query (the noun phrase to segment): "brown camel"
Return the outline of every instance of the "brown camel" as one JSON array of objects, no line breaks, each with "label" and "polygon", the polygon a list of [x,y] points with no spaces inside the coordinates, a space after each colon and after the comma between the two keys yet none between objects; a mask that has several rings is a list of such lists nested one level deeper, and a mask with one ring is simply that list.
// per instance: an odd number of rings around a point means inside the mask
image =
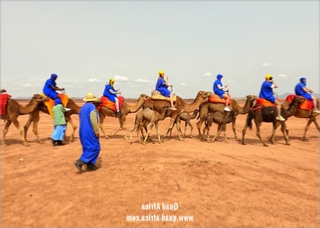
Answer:
[{"label": "brown camel", "polygon": [[[307,118],[308,120],[308,121],[305,127],[304,132],[302,139],[302,141],[306,142],[309,141],[307,137],[306,138],[306,134],[308,130],[311,123],[314,123],[318,131],[320,132],[320,129],[317,118],[319,115],[318,113],[314,112],[313,111],[313,110],[308,111],[310,110],[297,109],[295,113],[294,114],[295,117],[300,118]],[[320,107],[320,99],[317,99],[317,107]]]},{"label": "brown camel", "polygon": [[[186,103],[181,97],[177,96],[176,95],[176,100],[174,104],[177,110],[168,110],[166,117],[171,117],[170,124],[168,129],[165,135],[163,136],[162,141],[168,134],[172,129],[176,119],[181,113],[185,112],[190,113],[197,109],[204,100],[212,95],[212,92],[199,91],[197,94],[196,98],[194,100],[191,104]],[[160,113],[162,112],[162,107],[166,106],[170,106],[170,101],[162,100],[156,100],[150,99],[143,105],[143,109],[148,107]],[[177,127],[179,140],[183,140],[183,139],[180,134],[179,127],[179,122],[177,122]]]},{"label": "brown camel", "polygon": [[[193,125],[192,127],[191,120],[196,118],[199,113],[199,111],[197,108],[192,114],[184,112],[177,116],[176,121],[175,120],[174,125],[178,123],[180,134],[186,137],[186,132],[188,124],[189,125],[191,129],[189,136],[190,137],[192,137]],[[185,122],[184,133],[182,133],[181,126],[181,121],[183,121]],[[171,136],[173,127],[170,132],[170,138]]]},{"label": "brown camel", "polygon": [[6,135],[11,124],[12,123],[13,123],[20,133],[22,140],[24,146],[28,146],[28,144],[24,134],[23,133],[23,129],[21,129],[18,120],[19,115],[24,115],[32,113],[40,104],[44,104],[42,103],[48,99],[44,98],[39,94],[34,94],[33,96],[27,105],[20,105],[15,99],[11,99],[11,98],[7,100],[6,113],[4,116],[1,116],[1,119],[4,119],[6,122],[3,131],[3,137],[2,146],[6,146],[5,139]]},{"label": "brown camel", "polygon": [[[146,108],[141,110],[136,114],[135,123],[135,124],[131,131],[130,142],[131,145],[132,141],[132,135],[134,130],[136,130],[139,141],[146,145],[146,140],[147,140],[150,134],[153,125],[155,125],[159,143],[161,144],[162,142],[160,138],[160,136],[158,126],[158,122],[164,120],[168,111],[170,107],[168,106],[164,106],[162,110],[161,114],[149,108]],[[145,138],[143,142],[141,140],[139,133],[139,131],[141,131],[143,138],[143,127],[147,128],[148,124],[149,125],[149,129],[147,129],[147,133]]]},{"label": "brown camel", "polygon": [[[24,136],[26,140],[27,138],[27,132],[30,125],[33,121],[33,131],[37,138],[37,140],[40,144],[44,143],[40,138],[38,134],[38,123],[40,119],[39,111],[40,112],[41,111],[47,114],[49,114],[48,108],[42,103],[31,113],[30,112],[29,118],[27,122],[24,127]],[[64,113],[67,124],[70,123],[73,129],[73,131],[70,138],[70,141],[74,141],[74,137],[75,131],[77,128],[77,124],[76,126],[71,118],[71,115],[75,114],[79,114],[80,109],[81,107],[76,104],[70,97],[65,107],[70,109],[70,110]]]},{"label": "brown camel", "polygon": [[[246,95],[246,102],[242,108],[235,99],[231,99],[231,103],[229,107],[231,111],[229,113],[224,110],[225,104],[220,103],[216,103],[206,102],[201,105],[199,109],[200,111],[198,118],[197,126],[199,134],[201,140],[204,140],[204,135],[201,134],[201,127],[203,122],[207,119],[207,126],[203,129],[207,131],[208,138],[209,137],[209,133],[212,122],[218,124],[218,128],[217,133],[214,138],[214,140],[220,135],[221,131],[225,131],[226,127],[225,124],[232,122],[232,127],[235,139],[238,140],[236,133],[236,118],[238,114],[247,114],[252,107],[254,102],[258,97],[254,95]],[[211,116],[207,118],[208,113],[214,113],[209,115]],[[227,115],[224,117],[220,114]],[[225,136],[225,142],[226,140],[226,133]],[[210,123],[211,120],[211,125]]]},{"label": "brown camel", "polygon": [[[271,122],[273,125],[272,135],[269,141],[273,144],[275,144],[274,137],[276,129],[281,125],[281,130],[284,136],[287,145],[290,145],[287,126],[286,125],[286,121],[280,121],[276,120],[277,112],[275,107],[254,106],[252,110],[250,110],[247,116],[246,122],[242,134],[242,144],[245,145],[244,139],[246,132],[247,127],[252,130],[252,120],[253,118],[256,126],[256,134],[264,146],[269,146],[263,142],[260,133],[260,127],[263,122]],[[295,113],[297,109],[299,104],[305,101],[305,98],[299,97],[294,97],[291,103],[288,105],[284,104],[286,103],[285,101],[281,110],[281,114],[286,120],[290,117]]]},{"label": "brown camel", "polygon": [[[119,129],[114,132],[111,136],[115,136],[114,135],[122,130],[125,130],[125,133],[124,138],[127,139],[126,132],[126,128],[125,124],[126,120],[126,116],[130,113],[136,113],[142,106],[145,101],[149,98],[147,95],[143,94],[142,93],[138,99],[136,104],[132,106],[128,104],[128,103],[124,101],[122,106],[121,111],[120,109],[122,115],[121,116],[119,119],[119,123],[120,125]],[[101,130],[105,138],[108,139],[108,137],[105,133],[103,127],[103,123],[106,116],[112,117],[116,117],[115,114],[115,112],[111,109],[106,107],[102,107],[99,111],[99,115],[100,119],[99,127]]]}]

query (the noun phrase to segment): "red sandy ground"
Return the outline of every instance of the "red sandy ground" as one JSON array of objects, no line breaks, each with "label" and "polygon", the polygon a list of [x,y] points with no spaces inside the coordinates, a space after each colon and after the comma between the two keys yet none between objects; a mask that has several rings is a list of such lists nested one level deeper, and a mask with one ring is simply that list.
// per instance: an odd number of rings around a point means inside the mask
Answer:
[{"label": "red sandy ground", "polygon": [[[45,144],[39,144],[30,127],[28,134],[29,147],[22,146],[20,137],[15,127],[11,126],[7,135],[7,146],[2,148],[1,155],[1,207],[2,227],[129,227],[133,226],[182,227],[211,227],[215,226],[242,227],[319,227],[319,134],[313,124],[308,131],[310,142],[302,142],[301,139],[306,120],[293,117],[286,122],[290,130],[291,146],[286,146],[279,128],[276,134],[277,144],[263,147],[253,131],[247,130],[245,147],[234,140],[230,124],[227,128],[228,145],[220,140],[214,143],[206,143],[199,140],[195,120],[191,120],[194,127],[193,138],[186,137],[184,141],[178,141],[176,128],[171,139],[167,138],[163,144],[157,144],[155,129],[151,133],[152,141],[145,145],[139,144],[135,132],[132,145],[123,139],[124,131],[109,139],[100,138],[101,148],[98,164],[101,168],[94,172],[79,173],[73,163],[82,154],[77,130],[75,142],[59,147],[52,147],[49,138],[52,132],[52,120],[47,114],[41,114],[39,133]],[[154,220],[163,216],[193,216],[193,221],[127,221],[127,216],[147,216]],[[104,123],[105,130],[109,135],[118,128],[118,119],[107,117]],[[271,133],[271,124],[263,123],[261,130],[263,139],[267,140]],[[240,138],[246,116],[239,116],[237,120],[237,133]],[[160,209],[152,210],[142,210],[142,205],[160,203]],[[162,210],[162,203],[179,205],[177,210]],[[165,119],[160,125],[160,134],[164,134],[169,124],[169,119]],[[132,129],[135,114],[129,114],[127,118],[127,128]],[[19,116],[21,126],[26,123],[28,116]],[[216,125],[212,125],[211,135],[215,135]],[[73,115],[74,122],[78,124],[78,115]],[[71,131],[70,126],[67,130],[67,136]]]}]

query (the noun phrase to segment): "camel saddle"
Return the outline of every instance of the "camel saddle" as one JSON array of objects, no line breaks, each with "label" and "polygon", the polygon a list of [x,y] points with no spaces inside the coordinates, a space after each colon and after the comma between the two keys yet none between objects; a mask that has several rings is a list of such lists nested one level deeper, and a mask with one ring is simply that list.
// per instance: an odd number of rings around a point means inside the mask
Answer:
[{"label": "camel saddle", "polygon": [[[51,117],[53,117],[53,113],[52,110],[54,106],[55,102],[53,99],[47,97],[48,99],[48,100],[44,102],[44,104],[47,108]],[[58,94],[58,95],[61,100],[63,106],[66,107],[69,97],[65,94]],[[39,94],[44,97],[46,97],[43,93]]]},{"label": "camel saddle", "polygon": [[[270,107],[274,107],[277,105],[263,98],[257,98],[256,101],[255,107],[256,106],[260,105],[258,106]],[[280,102],[280,101],[278,98],[277,100]]]},{"label": "camel saddle", "polygon": [[[166,97],[162,95],[157,91],[158,92],[152,92],[151,97],[151,99],[155,100],[159,100],[170,101],[170,97]],[[176,95],[173,96],[173,101],[176,101]]]},{"label": "camel saddle", "polygon": [[[106,107],[112,109],[115,113],[116,111],[116,107],[115,102],[111,102],[107,97],[101,96],[101,102],[98,106],[98,110],[100,110],[101,107]],[[119,106],[120,111],[121,109],[124,101],[124,97],[122,96],[118,96]]]},{"label": "camel saddle", "polygon": [[3,93],[1,94],[0,95],[0,114],[1,116],[5,116],[7,113],[6,114],[7,101],[10,97],[11,99],[11,95]]},{"label": "camel saddle", "polygon": [[[213,94],[209,97],[208,101],[211,103],[219,103],[226,104],[226,99],[222,98],[220,98],[217,94]],[[231,103],[231,98],[230,94],[226,94],[229,96],[229,101],[228,105],[232,104]]]},{"label": "camel saddle", "polygon": [[[309,111],[313,108],[313,104],[312,101],[305,99],[305,101],[299,104],[298,109],[304,110],[308,110]],[[286,101],[290,103],[291,103],[294,97],[301,97],[303,96],[298,96],[294,94],[291,94],[287,96],[285,100]]]}]

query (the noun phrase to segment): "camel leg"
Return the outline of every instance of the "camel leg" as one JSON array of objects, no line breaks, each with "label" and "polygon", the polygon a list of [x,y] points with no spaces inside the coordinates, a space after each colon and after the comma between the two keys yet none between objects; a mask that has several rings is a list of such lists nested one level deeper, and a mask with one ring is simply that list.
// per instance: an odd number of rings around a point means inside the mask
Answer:
[{"label": "camel leg", "polygon": [[[174,124],[174,121],[177,119],[172,117],[170,120],[170,124],[168,129],[165,135],[163,136],[162,141],[164,141],[164,139],[172,129]],[[183,138],[181,138],[179,128],[178,124],[179,125],[180,125],[179,122],[176,123],[177,127],[178,135],[180,140],[183,140]]]},{"label": "camel leg", "polygon": [[177,128],[179,140],[183,141],[184,139],[182,136],[182,132],[180,123],[182,122],[180,121],[178,121],[177,124]]},{"label": "camel leg", "polygon": [[33,121],[33,130],[32,130],[36,137],[38,142],[41,144],[45,144],[44,143],[40,138],[38,132],[38,123],[40,119],[39,112],[34,112],[30,114],[27,122],[24,127],[24,137],[27,142],[27,132],[30,125]]},{"label": "camel leg", "polygon": [[20,135],[22,139],[23,144],[24,146],[28,146],[28,144],[24,137],[24,133],[23,131],[20,127],[19,123],[17,119],[13,120],[12,122],[16,128],[17,128],[20,133]]},{"label": "camel leg", "polygon": [[203,135],[201,133],[201,127],[204,121],[204,119],[200,117],[200,119],[197,123],[196,125],[198,130],[198,132],[200,139],[203,139]]},{"label": "camel leg", "polygon": [[241,141],[242,145],[246,145],[246,143],[244,141],[245,136],[247,128],[248,128],[248,124],[246,122],[245,125],[242,131],[242,137]]},{"label": "camel leg", "polygon": [[157,122],[155,125],[155,126],[158,138],[159,144],[163,143],[162,142],[160,136],[159,130],[159,126]]},{"label": "camel leg", "polygon": [[102,133],[106,140],[107,139],[110,138],[106,135],[104,130],[103,127],[104,120],[106,116],[100,115],[100,118],[99,127]]},{"label": "camel leg", "polygon": [[[71,124],[73,130],[69,140],[71,142],[73,142],[75,138],[74,137],[75,132],[77,128],[77,124],[76,126],[70,116],[67,116],[66,119],[67,124],[70,123],[70,126]],[[66,134],[65,133],[64,138],[66,138]]]},{"label": "camel leg", "polygon": [[264,142],[263,141],[260,134],[260,127],[259,122],[258,124],[255,118],[254,120],[256,127],[256,135],[260,140],[263,145],[264,146],[268,147],[268,145]]},{"label": "camel leg", "polygon": [[126,132],[126,127],[124,127],[126,119],[126,116],[121,116],[123,117],[119,118],[119,122],[120,126],[113,134],[110,135],[113,136],[122,130],[125,130],[124,137],[125,141],[127,139]]},{"label": "camel leg", "polygon": [[240,141],[240,139],[238,139],[236,132],[236,118],[235,116],[232,122],[232,128],[234,135],[236,141]]},{"label": "camel leg", "polygon": [[7,120],[3,129],[3,135],[2,146],[6,146],[7,144],[5,142],[5,138],[9,128],[12,122],[11,120]]},{"label": "camel leg", "polygon": [[185,124],[183,136],[186,137],[186,132],[188,123],[188,119],[187,121],[186,119]]},{"label": "camel leg", "polygon": [[307,137],[306,136],[307,130],[308,132],[309,127],[313,121],[315,123],[317,128],[319,129],[316,122],[316,119],[309,118],[309,119],[306,126],[304,130],[304,134],[302,138],[302,141],[307,142],[309,141]]},{"label": "camel leg", "polygon": [[191,123],[189,121],[188,124],[189,125],[191,129],[189,137],[193,138],[191,137],[194,137],[192,135],[193,127]]},{"label": "camel leg", "polygon": [[225,140],[224,139],[225,143],[228,143],[226,135],[226,124],[224,124],[222,128],[222,130],[224,133],[224,138]]},{"label": "camel leg", "polygon": [[151,131],[154,124],[154,122],[152,122],[151,124],[150,122],[149,128],[147,132],[146,136],[143,142],[144,146],[146,143],[146,141],[149,136]]},{"label": "camel leg", "polygon": [[273,125],[272,134],[269,140],[272,144],[276,144],[274,140],[274,138],[276,130],[280,125],[280,121],[275,121],[277,122],[273,122]]},{"label": "camel leg", "polygon": [[212,141],[215,142],[218,137],[219,137],[221,133],[223,128],[223,124],[219,124],[217,128],[217,132]]},{"label": "camel leg", "polygon": [[[136,128],[136,126],[135,126],[131,129],[130,140],[130,144],[132,144],[132,135],[134,131]],[[137,131],[137,136],[138,134],[139,128]]]},{"label": "camel leg", "polygon": [[286,145],[290,145],[289,135],[288,134],[288,130],[285,122],[284,121],[281,125],[281,130],[284,136],[286,143]]},{"label": "camel leg", "polygon": [[[205,141],[206,140],[209,142],[210,140],[209,131],[210,127],[209,126],[205,126],[203,129],[202,137],[201,141]],[[207,140],[206,138],[205,140],[205,136],[207,136]]]}]

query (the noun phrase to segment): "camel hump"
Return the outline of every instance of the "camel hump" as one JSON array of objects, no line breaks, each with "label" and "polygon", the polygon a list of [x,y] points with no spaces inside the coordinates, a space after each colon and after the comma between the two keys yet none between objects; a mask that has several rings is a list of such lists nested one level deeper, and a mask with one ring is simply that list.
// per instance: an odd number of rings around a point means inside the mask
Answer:
[{"label": "camel hump", "polygon": [[[226,99],[222,98],[220,98],[217,94],[213,94],[209,97],[208,101],[211,103],[221,103],[226,104]],[[229,96],[229,99],[230,97],[228,105],[231,104],[231,99],[232,101],[230,94],[226,94]]]}]

